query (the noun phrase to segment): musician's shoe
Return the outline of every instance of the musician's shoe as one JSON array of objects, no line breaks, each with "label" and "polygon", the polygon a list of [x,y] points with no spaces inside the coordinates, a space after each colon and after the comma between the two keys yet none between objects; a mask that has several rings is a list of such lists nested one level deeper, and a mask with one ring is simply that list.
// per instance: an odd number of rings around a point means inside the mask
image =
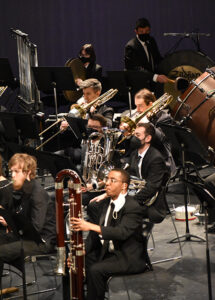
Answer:
[{"label": "musician's shoe", "polygon": [[213,234],[215,234],[215,224],[213,225],[209,228],[208,228],[207,232]]}]

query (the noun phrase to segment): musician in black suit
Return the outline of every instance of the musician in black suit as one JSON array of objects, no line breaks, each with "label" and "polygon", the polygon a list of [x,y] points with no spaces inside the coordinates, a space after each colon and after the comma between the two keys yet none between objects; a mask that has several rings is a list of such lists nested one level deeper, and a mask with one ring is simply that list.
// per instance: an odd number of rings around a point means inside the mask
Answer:
[{"label": "musician in black suit", "polygon": [[95,223],[86,222],[82,219],[76,218],[72,219],[74,230],[90,231],[86,243],[86,260],[87,282],[88,291],[87,296],[87,300],[103,300],[105,294],[106,282],[110,276],[118,274],[127,274],[143,272],[146,268],[146,243],[144,244],[142,233],[142,214],[139,204],[126,194],[129,183],[129,176],[126,171],[119,169],[114,169],[109,172],[106,184],[106,191],[109,198],[93,205],[97,212],[97,219]]},{"label": "musician in black suit", "polygon": [[[168,176],[168,171],[163,157],[159,151],[150,145],[152,141],[155,131],[154,126],[150,123],[138,123],[134,134],[141,142],[141,146],[131,154],[129,164],[129,174],[138,177],[145,180],[146,184],[134,197],[140,204],[143,208],[143,216],[148,218],[149,216],[150,221],[158,223],[162,221],[166,214],[166,208],[164,200],[164,194],[162,190],[162,186],[164,183],[165,175]],[[153,204],[154,199],[156,199]]]},{"label": "musician in black suit", "polygon": [[37,164],[35,158],[27,154],[21,153],[17,153],[10,158],[9,165],[12,174],[13,186],[13,211],[6,211],[6,209],[1,209],[0,214],[0,223],[8,229],[7,232],[0,234],[0,282],[4,263],[12,264],[22,270],[23,270],[23,258],[21,252],[22,247],[25,256],[29,255],[44,254],[52,252],[56,243],[56,235],[55,212],[54,202],[50,200],[46,191],[42,187],[39,182],[35,180]]},{"label": "musician in black suit", "polygon": [[137,20],[135,28],[136,37],[132,39],[126,44],[125,49],[125,70],[133,70],[142,71],[146,74],[148,79],[155,82],[164,83],[168,82],[168,78],[164,75],[155,74],[156,69],[162,58],[155,40],[150,34],[151,27],[149,22],[146,18],[142,18]]}]

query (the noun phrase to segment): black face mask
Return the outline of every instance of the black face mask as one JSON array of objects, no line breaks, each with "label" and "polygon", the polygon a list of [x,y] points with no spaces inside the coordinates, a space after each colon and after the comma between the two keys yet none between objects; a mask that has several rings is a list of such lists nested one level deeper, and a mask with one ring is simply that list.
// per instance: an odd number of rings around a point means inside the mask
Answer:
[{"label": "black face mask", "polygon": [[83,64],[87,63],[91,61],[90,57],[85,57],[79,56],[79,58],[82,62]]},{"label": "black face mask", "polygon": [[[89,138],[89,137],[92,133],[99,132],[95,129],[91,128],[87,128],[86,131],[87,138]],[[92,137],[92,140],[96,139],[98,137],[96,135]]]},{"label": "black face mask", "polygon": [[150,35],[148,34],[138,34],[138,38],[143,42],[145,42],[149,41],[150,37]]},{"label": "black face mask", "polygon": [[141,144],[140,138],[139,140],[136,136],[132,136],[130,140],[130,148],[133,150],[140,148]]}]

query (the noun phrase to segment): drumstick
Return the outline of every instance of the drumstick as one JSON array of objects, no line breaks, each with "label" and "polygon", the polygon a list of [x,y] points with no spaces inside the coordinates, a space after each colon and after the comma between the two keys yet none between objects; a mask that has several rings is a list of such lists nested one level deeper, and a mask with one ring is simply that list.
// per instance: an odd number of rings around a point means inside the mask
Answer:
[{"label": "drumstick", "polygon": [[168,78],[168,82],[171,83],[175,83],[175,80]]}]

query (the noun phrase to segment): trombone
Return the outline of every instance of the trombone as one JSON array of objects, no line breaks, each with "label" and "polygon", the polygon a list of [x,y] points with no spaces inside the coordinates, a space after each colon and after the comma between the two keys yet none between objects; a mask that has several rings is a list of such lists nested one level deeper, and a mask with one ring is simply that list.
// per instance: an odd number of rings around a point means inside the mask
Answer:
[{"label": "trombone", "polygon": [[[111,89],[106,92],[98,97],[96,99],[89,103],[80,105],[76,104],[73,104],[68,114],[65,114],[65,116],[67,116],[71,114],[73,117],[80,118],[85,118],[88,110],[94,105],[95,108],[100,106],[115,96],[118,91],[117,89]],[[58,131],[36,148],[36,150],[39,150],[40,149],[51,140],[66,129],[61,129]],[[60,122],[64,120],[66,121],[65,117],[63,117],[59,119],[47,128],[41,132],[40,131],[39,136],[42,140],[42,135],[50,129],[56,125]]]}]

